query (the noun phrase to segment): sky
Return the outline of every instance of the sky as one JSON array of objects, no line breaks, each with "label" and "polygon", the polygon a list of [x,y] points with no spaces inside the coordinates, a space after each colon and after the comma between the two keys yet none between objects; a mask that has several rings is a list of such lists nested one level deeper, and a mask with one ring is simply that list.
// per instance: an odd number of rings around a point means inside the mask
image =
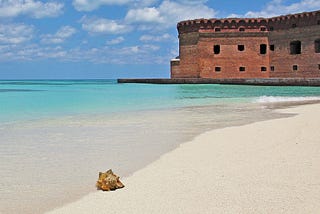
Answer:
[{"label": "sky", "polygon": [[127,78],[166,78],[170,76],[170,60],[178,55],[178,34],[176,28],[177,22],[188,19],[203,18],[249,17],[269,17],[293,13],[320,10],[320,0],[70,0],[66,1],[56,0],[45,1],[31,0],[0,0],[0,79],[104,79]]}]

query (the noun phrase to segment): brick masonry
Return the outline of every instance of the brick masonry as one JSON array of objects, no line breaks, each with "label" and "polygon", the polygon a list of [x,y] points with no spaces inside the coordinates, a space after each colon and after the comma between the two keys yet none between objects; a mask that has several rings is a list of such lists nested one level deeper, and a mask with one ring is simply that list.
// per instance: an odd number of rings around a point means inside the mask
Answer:
[{"label": "brick masonry", "polygon": [[[320,11],[310,12],[276,17],[267,19],[261,18],[250,18],[204,19],[190,20],[179,22],[177,26],[179,34],[179,59],[171,60],[171,78],[198,78],[221,79],[239,79],[262,78],[320,78],[320,53],[316,53],[315,48],[315,41],[320,38]],[[292,54],[290,48],[290,43],[300,41],[301,53]],[[266,52],[260,51],[266,46]],[[244,50],[238,48],[239,45],[244,47]],[[214,46],[218,47],[215,54]]]}]

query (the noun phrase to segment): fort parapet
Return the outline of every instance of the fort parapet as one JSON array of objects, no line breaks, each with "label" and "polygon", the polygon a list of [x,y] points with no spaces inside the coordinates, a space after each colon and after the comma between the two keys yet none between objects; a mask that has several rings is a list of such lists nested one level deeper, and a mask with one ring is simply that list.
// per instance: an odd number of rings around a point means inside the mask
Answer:
[{"label": "fort parapet", "polygon": [[202,78],[217,79],[284,78],[320,78],[320,11],[316,11],[275,17],[271,18],[237,18],[215,19],[201,19],[182,21],[177,24],[177,28],[179,33],[179,56],[175,59],[171,60],[171,78]]}]

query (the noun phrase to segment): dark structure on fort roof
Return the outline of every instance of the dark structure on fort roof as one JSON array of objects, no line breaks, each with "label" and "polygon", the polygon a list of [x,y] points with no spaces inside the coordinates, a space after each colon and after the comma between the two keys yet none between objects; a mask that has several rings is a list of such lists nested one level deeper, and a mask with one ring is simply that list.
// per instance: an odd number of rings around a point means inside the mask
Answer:
[{"label": "dark structure on fort roof", "polygon": [[228,79],[262,79],[275,78],[279,79],[284,78],[320,78],[320,11],[309,12],[282,16],[271,18],[238,18],[216,19],[198,19],[179,22],[177,26],[179,34],[179,58],[171,60],[171,78],[189,78]]}]

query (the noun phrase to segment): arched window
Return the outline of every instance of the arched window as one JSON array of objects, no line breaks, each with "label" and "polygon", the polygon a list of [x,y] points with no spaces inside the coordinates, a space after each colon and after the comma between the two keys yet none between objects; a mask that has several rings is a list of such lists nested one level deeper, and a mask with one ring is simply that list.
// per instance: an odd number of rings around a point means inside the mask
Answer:
[{"label": "arched window", "polygon": [[301,41],[292,41],[290,44],[290,54],[294,55],[297,54],[301,54]]}]

